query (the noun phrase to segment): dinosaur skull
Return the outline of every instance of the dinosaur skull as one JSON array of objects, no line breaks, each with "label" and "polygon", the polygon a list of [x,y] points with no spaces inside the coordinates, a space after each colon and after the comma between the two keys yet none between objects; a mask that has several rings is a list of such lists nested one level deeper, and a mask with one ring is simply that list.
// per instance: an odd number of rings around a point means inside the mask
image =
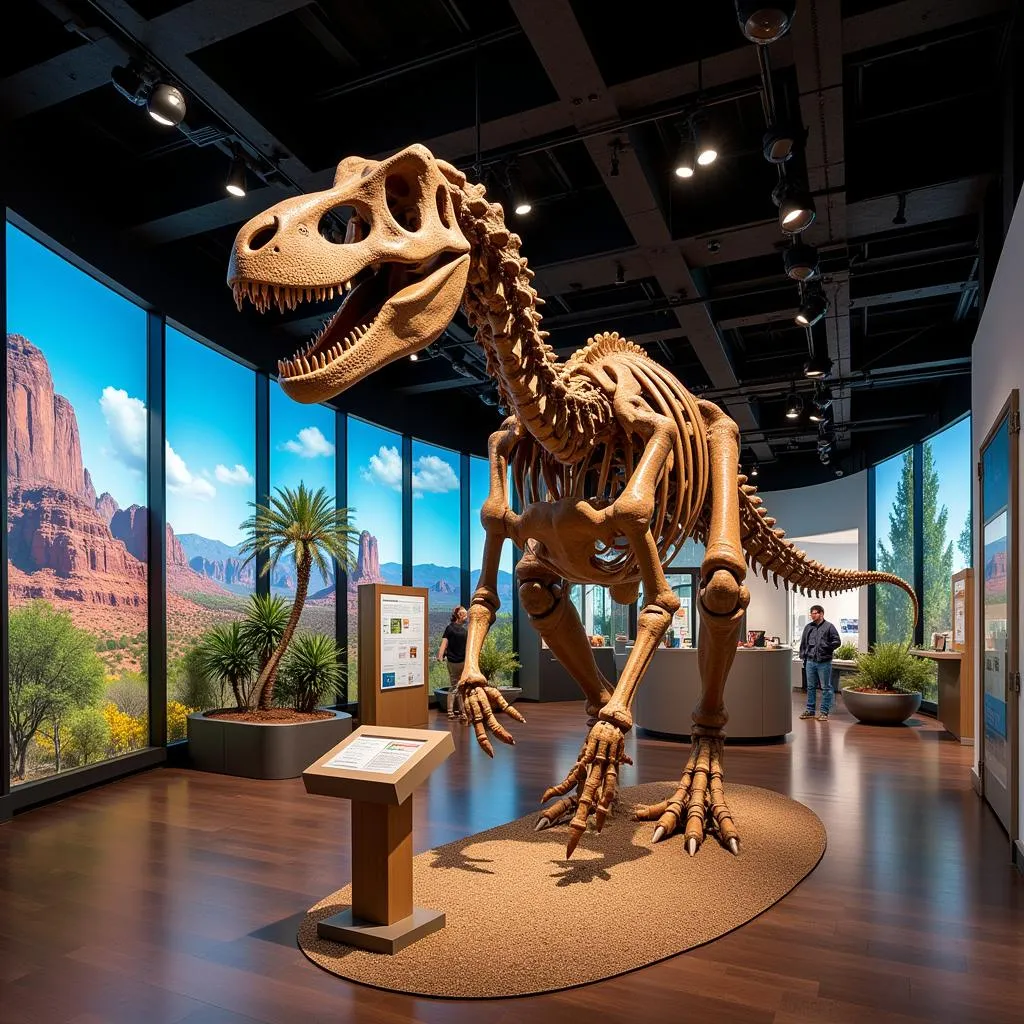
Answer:
[{"label": "dinosaur skull", "polygon": [[[281,310],[292,309],[302,301],[344,300],[316,336],[290,358],[279,362],[279,380],[284,391],[297,401],[311,404],[331,398],[387,364],[426,347],[441,334],[458,308],[468,276],[470,245],[457,224],[452,203],[453,186],[426,147],[415,145],[382,162],[349,156],[338,165],[332,189],[287,199],[244,224],[236,237],[226,278],[240,309],[246,297],[263,313],[274,303]],[[342,234],[335,212],[346,207],[353,211]]]}]

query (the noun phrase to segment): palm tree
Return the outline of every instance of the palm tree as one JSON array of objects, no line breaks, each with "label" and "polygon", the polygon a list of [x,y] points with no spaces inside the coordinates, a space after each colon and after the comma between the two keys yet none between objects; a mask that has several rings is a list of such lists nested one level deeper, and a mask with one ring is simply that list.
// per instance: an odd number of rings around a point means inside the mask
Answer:
[{"label": "palm tree", "polygon": [[338,508],[322,487],[313,493],[301,482],[298,489],[278,488],[266,505],[249,503],[256,511],[241,526],[247,537],[239,550],[247,562],[260,553],[269,556],[261,574],[269,574],[283,555],[290,554],[294,559],[297,576],[296,592],[290,616],[278,644],[261,670],[256,685],[259,709],[265,710],[271,707],[276,676],[281,659],[297,627],[307,593],[311,570],[314,565],[325,579],[333,571],[328,560],[333,558],[344,571],[355,569],[356,560],[351,549],[358,539],[358,532],[349,522],[350,509]]},{"label": "palm tree", "polygon": [[241,622],[235,621],[216,626],[203,634],[197,646],[206,673],[221,682],[227,681],[231,686],[238,709],[245,710],[248,706],[248,700],[243,689],[255,668],[254,651],[243,639]]},{"label": "palm tree", "polygon": [[279,643],[286,627],[290,612],[287,600],[277,595],[254,594],[250,598],[249,608],[242,623],[242,639],[255,654],[258,660],[258,670],[262,671]]}]

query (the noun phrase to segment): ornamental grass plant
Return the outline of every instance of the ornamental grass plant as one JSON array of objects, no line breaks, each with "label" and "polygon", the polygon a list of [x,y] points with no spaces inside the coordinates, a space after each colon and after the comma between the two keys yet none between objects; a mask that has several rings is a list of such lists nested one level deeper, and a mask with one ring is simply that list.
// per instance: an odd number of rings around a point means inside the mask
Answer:
[{"label": "ornamental grass plant", "polygon": [[930,680],[930,668],[923,659],[913,656],[906,645],[894,642],[876,643],[870,651],[857,654],[857,671],[851,678],[845,689],[871,693],[922,693]]}]

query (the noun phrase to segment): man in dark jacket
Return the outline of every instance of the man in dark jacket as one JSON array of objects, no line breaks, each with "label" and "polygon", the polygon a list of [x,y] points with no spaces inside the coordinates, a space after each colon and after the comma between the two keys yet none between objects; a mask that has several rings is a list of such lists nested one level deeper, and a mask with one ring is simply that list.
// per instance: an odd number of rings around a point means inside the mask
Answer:
[{"label": "man in dark jacket", "polygon": [[[824,618],[824,608],[820,605],[815,605],[810,608],[811,622],[805,626],[801,639],[799,653],[804,662],[807,685],[807,705],[799,718],[806,719],[817,717],[818,721],[827,722],[832,705],[833,695],[831,680],[833,652],[840,646],[841,641],[836,627]],[[822,690],[821,710],[816,714],[816,689],[819,684]]]}]

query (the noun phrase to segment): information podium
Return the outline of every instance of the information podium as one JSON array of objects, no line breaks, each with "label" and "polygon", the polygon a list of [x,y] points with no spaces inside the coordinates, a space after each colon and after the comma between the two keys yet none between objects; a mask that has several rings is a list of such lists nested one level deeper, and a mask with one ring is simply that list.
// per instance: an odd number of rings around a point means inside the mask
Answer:
[{"label": "information podium", "polygon": [[318,937],[390,955],[445,925],[444,912],[413,906],[412,854],[413,792],[455,750],[451,732],[362,725],[303,772],[305,790],[312,794],[351,799],[352,907],[318,922]]}]

